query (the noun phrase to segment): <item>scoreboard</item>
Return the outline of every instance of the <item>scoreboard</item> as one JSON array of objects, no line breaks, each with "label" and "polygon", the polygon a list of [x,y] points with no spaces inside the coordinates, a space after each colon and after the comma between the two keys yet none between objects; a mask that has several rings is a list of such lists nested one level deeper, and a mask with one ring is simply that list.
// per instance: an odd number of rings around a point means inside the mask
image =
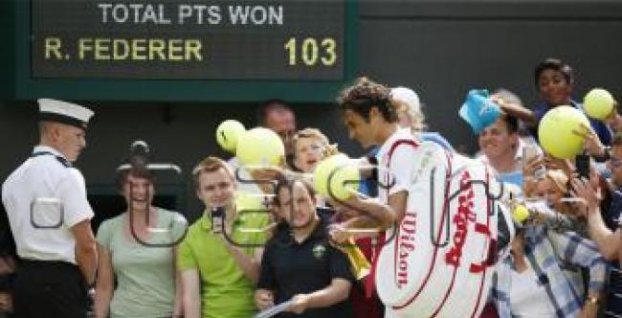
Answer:
[{"label": "scoreboard", "polygon": [[191,0],[187,1],[171,0],[134,1],[130,0],[14,0],[16,35],[15,95],[19,99],[30,99],[45,96],[70,99],[182,101],[251,101],[273,98],[304,102],[330,102],[342,86],[354,76],[356,64],[356,4],[351,0]]}]

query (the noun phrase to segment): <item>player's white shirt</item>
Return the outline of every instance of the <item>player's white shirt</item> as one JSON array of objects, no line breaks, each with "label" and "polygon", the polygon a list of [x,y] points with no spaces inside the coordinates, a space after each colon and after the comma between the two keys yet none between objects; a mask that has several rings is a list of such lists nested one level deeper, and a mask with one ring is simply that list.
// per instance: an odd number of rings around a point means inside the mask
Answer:
[{"label": "player's white shirt", "polygon": [[8,177],[2,186],[2,200],[5,207],[16,244],[18,254],[21,258],[35,260],[63,261],[76,264],[75,255],[75,241],[71,232],[71,227],[86,219],[90,219],[95,215],[87,200],[85,184],[83,176],[77,169],[65,166],[57,157],[65,159],[61,153],[52,148],[40,145],[35,147],[33,153],[50,153],[29,158]]},{"label": "player's white shirt", "polygon": [[419,143],[414,137],[409,128],[398,128],[385,142],[378,151],[376,155],[378,162],[379,200],[384,203],[388,203],[388,197],[393,194],[402,191],[408,191],[415,167],[412,162],[416,155]]}]

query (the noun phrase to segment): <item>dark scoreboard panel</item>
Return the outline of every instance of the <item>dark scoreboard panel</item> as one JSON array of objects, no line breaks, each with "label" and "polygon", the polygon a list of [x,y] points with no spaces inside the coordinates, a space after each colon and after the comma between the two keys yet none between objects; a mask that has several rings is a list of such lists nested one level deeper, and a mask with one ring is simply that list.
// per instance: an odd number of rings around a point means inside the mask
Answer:
[{"label": "dark scoreboard panel", "polygon": [[344,76],[343,60],[344,56],[345,6],[344,1],[182,1],[174,0],[152,2],[85,0],[32,0],[33,78],[61,77],[66,78],[139,78],[152,79],[299,80],[342,80]]},{"label": "dark scoreboard panel", "polygon": [[341,86],[354,76],[356,61],[356,4],[348,0],[268,0],[256,1],[234,0],[161,0],[157,1],[83,0],[32,0],[28,2],[15,0],[17,43],[16,94],[19,99],[37,98],[44,95],[59,98],[109,100],[220,101],[252,101],[275,97],[304,102],[320,102],[332,100]]}]

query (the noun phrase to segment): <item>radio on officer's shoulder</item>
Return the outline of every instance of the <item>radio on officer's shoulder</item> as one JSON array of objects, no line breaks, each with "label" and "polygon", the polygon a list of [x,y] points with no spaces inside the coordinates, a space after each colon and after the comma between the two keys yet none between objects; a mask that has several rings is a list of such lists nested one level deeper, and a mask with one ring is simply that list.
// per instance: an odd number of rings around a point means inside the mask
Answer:
[{"label": "radio on officer's shoulder", "polygon": [[212,231],[215,233],[222,233],[224,227],[225,209],[224,207],[214,207],[216,208],[212,208],[211,212],[212,226]]}]

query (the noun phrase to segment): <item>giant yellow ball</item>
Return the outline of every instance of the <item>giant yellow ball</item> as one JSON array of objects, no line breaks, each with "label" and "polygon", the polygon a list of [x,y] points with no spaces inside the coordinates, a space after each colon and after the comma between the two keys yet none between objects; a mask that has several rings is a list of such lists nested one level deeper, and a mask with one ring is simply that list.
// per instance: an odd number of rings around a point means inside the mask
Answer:
[{"label": "giant yellow ball", "polygon": [[325,159],[318,164],[314,172],[314,186],[317,192],[325,196],[340,200],[346,200],[350,198],[359,187],[360,179],[360,174],[358,168],[353,161],[343,154],[338,154]]},{"label": "giant yellow ball", "polygon": [[566,159],[571,159],[581,152],[583,148],[584,138],[574,133],[573,131],[580,132],[584,131],[583,125],[589,128],[590,124],[586,116],[579,110],[573,107],[564,105],[555,107],[547,112],[539,123],[538,132],[539,140],[542,147],[546,152],[557,158]]},{"label": "giant yellow ball", "polygon": [[609,116],[613,112],[614,108],[615,101],[613,97],[607,90],[599,88],[594,88],[589,92],[585,95],[583,105],[584,103],[584,108],[587,115],[598,120],[602,120]]},{"label": "giant yellow ball", "polygon": [[225,150],[232,153],[236,153],[236,149],[238,141],[240,137],[246,130],[243,124],[236,120],[225,120],[217,127],[216,132],[216,139],[218,144]]},{"label": "giant yellow ball", "polygon": [[284,146],[281,138],[273,131],[269,129],[261,127],[257,127],[247,131],[241,135],[237,143],[236,155],[242,164],[249,165],[280,166],[284,160],[285,154]]}]

